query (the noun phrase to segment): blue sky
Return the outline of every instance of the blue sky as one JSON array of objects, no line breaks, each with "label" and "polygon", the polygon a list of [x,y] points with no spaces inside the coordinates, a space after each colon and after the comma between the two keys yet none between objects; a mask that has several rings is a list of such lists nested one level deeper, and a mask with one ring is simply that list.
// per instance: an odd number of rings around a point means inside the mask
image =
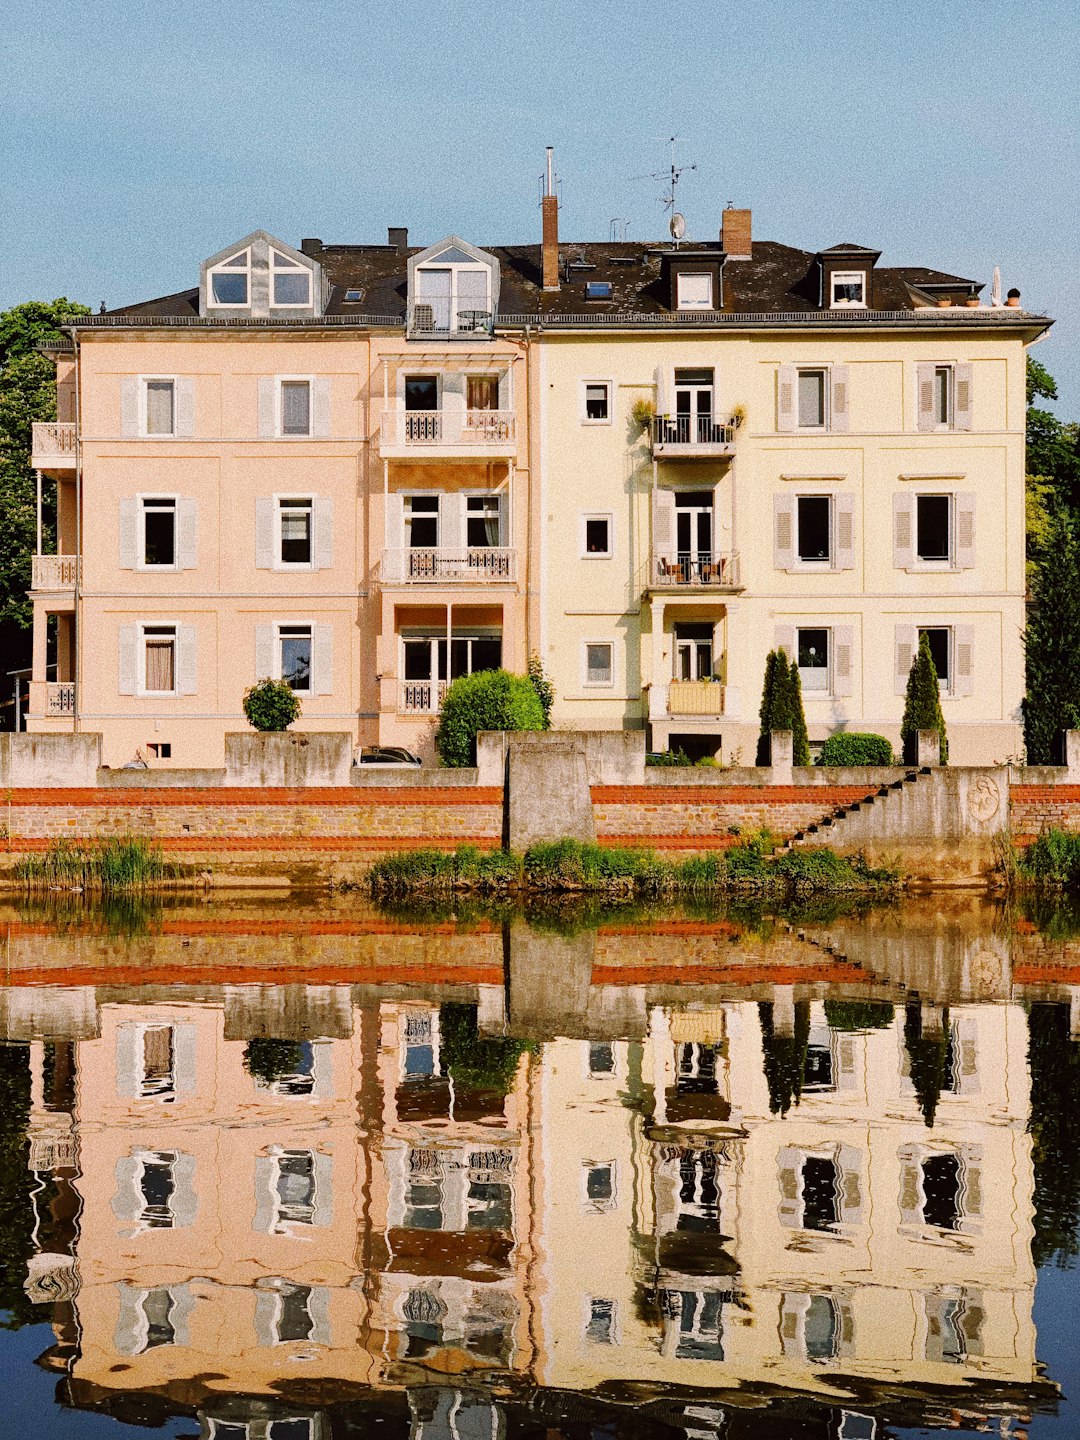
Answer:
[{"label": "blue sky", "polygon": [[63,293],[96,306],[146,298],[193,284],[200,259],[258,226],[291,240],[384,241],[387,225],[404,224],[419,243],[455,230],[483,244],[538,238],[537,184],[545,144],[554,144],[562,186],[561,234],[567,239],[606,238],[612,217],[628,217],[631,238],[653,238],[664,230],[657,183],[637,178],[666,164],[665,135],[682,135],[681,157],[699,168],[683,178],[679,199],[693,237],[715,237],[726,200],[753,208],[755,235],[813,248],[851,239],[883,250],[883,263],[926,264],[989,281],[995,264],[1031,307],[1046,308],[1059,322],[1038,352],[1060,381],[1062,416],[1080,417],[1080,136],[1077,123],[1080,9],[1072,0],[905,0],[716,0],[684,3],[536,0],[532,4],[343,0],[91,0],[35,0],[8,6],[0,38],[0,305]]}]

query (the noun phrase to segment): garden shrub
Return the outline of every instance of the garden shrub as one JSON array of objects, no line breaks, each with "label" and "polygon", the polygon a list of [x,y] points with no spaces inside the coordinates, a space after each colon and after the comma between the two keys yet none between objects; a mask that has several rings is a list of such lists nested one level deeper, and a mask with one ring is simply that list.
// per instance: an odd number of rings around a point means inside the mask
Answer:
[{"label": "garden shrub", "polygon": [[555,698],[555,689],[545,670],[540,656],[534,653],[529,656],[527,671],[529,681],[535,691],[540,702],[543,715],[543,731],[551,728],[551,713]]},{"label": "garden shrub", "polygon": [[286,1076],[293,1075],[299,1071],[303,1059],[302,1044],[294,1040],[260,1037],[254,1037],[247,1042],[243,1059],[244,1067],[252,1077],[267,1086]]},{"label": "garden shrub", "polygon": [[543,703],[529,678],[514,675],[502,669],[461,676],[450,685],[443,700],[434,742],[443,765],[459,768],[476,765],[476,736],[479,731],[540,731],[545,728]]},{"label": "garden shrub", "polygon": [[493,1091],[504,1098],[511,1087],[521,1055],[534,1049],[529,1042],[508,1037],[481,1037],[478,1030],[477,1005],[447,1003],[440,1006],[440,1067],[443,1074],[452,1078],[456,1085],[467,1089]]},{"label": "garden shrub", "polygon": [[829,737],[825,742],[817,758],[816,765],[834,767],[869,766],[889,766],[895,764],[891,744],[885,737],[873,733],[839,732]]},{"label": "garden shrub", "polygon": [[853,1000],[828,1000],[824,1002],[826,1022],[833,1031],[853,1032],[888,1028],[893,1024],[895,1012],[893,1004],[883,1001]]},{"label": "garden shrub", "polygon": [[281,732],[286,730],[301,714],[301,700],[285,679],[277,680],[265,678],[248,688],[243,697],[243,707],[246,718],[257,732]]},{"label": "garden shrub", "polygon": [[914,763],[918,731],[936,729],[940,737],[940,764],[947,765],[948,747],[944,718],[940,702],[940,684],[929,646],[927,635],[923,632],[920,637],[919,647],[908,678],[901,730],[901,739],[905,762]]}]

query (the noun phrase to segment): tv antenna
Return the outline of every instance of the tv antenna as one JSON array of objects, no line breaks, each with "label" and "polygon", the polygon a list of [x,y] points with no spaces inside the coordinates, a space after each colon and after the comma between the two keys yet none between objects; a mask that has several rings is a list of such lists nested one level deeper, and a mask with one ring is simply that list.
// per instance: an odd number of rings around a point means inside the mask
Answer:
[{"label": "tv antenna", "polygon": [[698,170],[696,164],[677,165],[677,146],[683,138],[676,135],[663,138],[670,147],[670,163],[668,169],[633,178],[654,180],[666,182],[664,193],[659,198],[665,214],[670,214],[669,231],[674,239],[679,240],[685,235],[685,218],[676,209],[676,199],[678,183],[685,173]]}]

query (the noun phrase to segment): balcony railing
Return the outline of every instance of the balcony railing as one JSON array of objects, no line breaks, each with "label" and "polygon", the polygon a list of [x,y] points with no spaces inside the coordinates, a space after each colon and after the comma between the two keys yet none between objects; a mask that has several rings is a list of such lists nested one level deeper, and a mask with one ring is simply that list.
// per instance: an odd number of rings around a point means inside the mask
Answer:
[{"label": "balcony railing", "polygon": [[46,716],[73,716],[75,712],[75,695],[76,691],[75,682],[71,681],[62,682],[48,682],[46,694]]},{"label": "balcony railing", "polygon": [[34,422],[32,429],[32,468],[40,469],[74,468],[76,456],[76,425],[72,422]]},{"label": "balcony railing", "polygon": [[513,582],[516,577],[516,550],[505,547],[477,547],[473,548],[443,548],[388,550],[383,552],[381,576],[384,583],[427,584]]},{"label": "balcony railing", "polygon": [[443,409],[416,411],[388,410],[383,413],[380,436],[380,448],[383,455],[398,450],[419,454],[444,447],[455,449],[477,449],[487,453],[511,451],[515,440],[515,413],[510,410],[465,410]]},{"label": "balcony railing", "polygon": [[652,445],[655,458],[715,459],[730,456],[733,452],[737,423],[718,423],[712,415],[655,415],[652,424]]},{"label": "balcony railing", "polygon": [[399,712],[431,714],[438,711],[450,682],[443,680],[401,681],[399,700]]},{"label": "balcony railing", "polygon": [[491,310],[464,307],[454,310],[449,302],[427,302],[419,301],[410,307],[407,318],[408,332],[414,338],[466,338],[493,334],[494,314]]},{"label": "balcony railing", "polygon": [[725,555],[698,552],[698,554],[681,553],[653,556],[651,584],[654,588],[673,589],[735,589],[740,587],[740,564],[738,551]]},{"label": "balcony railing", "polygon": [[32,560],[32,590],[37,591],[58,592],[73,591],[78,580],[79,564],[78,557],[71,555],[33,555]]},{"label": "balcony railing", "polygon": [[698,716],[722,716],[725,712],[725,685],[713,680],[673,681],[668,687],[668,714],[673,715]]}]

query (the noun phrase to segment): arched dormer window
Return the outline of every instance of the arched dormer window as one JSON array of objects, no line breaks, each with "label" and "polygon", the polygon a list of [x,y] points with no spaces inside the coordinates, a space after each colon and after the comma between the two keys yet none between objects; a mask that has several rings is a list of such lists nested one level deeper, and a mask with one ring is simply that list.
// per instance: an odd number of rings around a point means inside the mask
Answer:
[{"label": "arched dormer window", "polygon": [[209,273],[207,303],[214,308],[247,307],[250,302],[251,255],[250,248],[245,248],[212,268]]},{"label": "arched dormer window", "polygon": [[271,268],[271,307],[276,308],[310,308],[312,303],[312,271],[306,266],[298,263],[271,246],[270,250]]},{"label": "arched dormer window", "polygon": [[499,266],[494,257],[452,237],[413,258],[410,264],[410,331],[417,336],[472,335],[491,332],[498,296]]}]

